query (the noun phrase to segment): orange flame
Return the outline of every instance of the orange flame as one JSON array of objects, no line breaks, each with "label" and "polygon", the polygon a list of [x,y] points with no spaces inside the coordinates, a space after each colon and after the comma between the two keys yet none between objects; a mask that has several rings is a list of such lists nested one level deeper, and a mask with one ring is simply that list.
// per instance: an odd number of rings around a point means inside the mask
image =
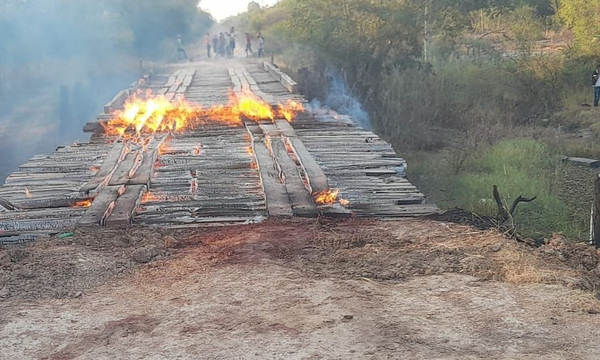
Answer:
[{"label": "orange flame", "polygon": [[33,197],[28,188],[26,186],[25,189],[25,194],[27,198],[31,198]]},{"label": "orange flame", "polygon": [[82,200],[75,202],[72,206],[72,207],[77,208],[87,208],[91,206],[92,204],[92,200],[90,199],[84,199],[86,200]]},{"label": "orange flame", "polygon": [[195,156],[199,156],[201,153],[201,144],[199,144],[195,147],[194,147],[193,151],[193,155]]},{"label": "orange flame", "polygon": [[338,189],[330,189],[330,190],[312,194],[316,204],[321,205],[332,205],[338,202],[343,206],[347,206],[351,203],[347,200],[339,198],[340,190]]},{"label": "orange flame", "polygon": [[160,198],[156,196],[156,195],[149,191],[145,193],[144,194],[141,202],[145,204],[146,203],[152,202],[160,200]]},{"label": "orange flame", "polygon": [[108,135],[139,138],[141,134],[161,132],[179,132],[199,128],[205,121],[218,122],[229,124],[240,124],[242,116],[255,121],[282,118],[292,121],[297,113],[304,110],[303,106],[296,102],[289,100],[285,105],[281,104],[277,106],[276,110],[249,90],[245,90],[241,95],[235,96],[232,92],[228,106],[221,105],[205,108],[199,105],[192,104],[183,98],[170,100],[163,95],[155,95],[149,90],[145,92],[138,92],[128,99],[124,105],[124,109],[113,114],[113,119],[102,125]]},{"label": "orange flame", "polygon": [[284,117],[288,122],[292,122],[293,120],[296,116],[296,114],[305,110],[302,104],[299,103],[292,100],[288,100],[286,104],[286,105],[279,104],[278,106],[280,115]]},{"label": "orange flame", "polygon": [[269,119],[273,120],[275,116],[270,105],[265,102],[250,91],[244,91],[243,95],[236,97],[232,94],[229,101],[233,104],[232,108],[232,112],[237,115],[246,117],[252,120],[258,120]]}]

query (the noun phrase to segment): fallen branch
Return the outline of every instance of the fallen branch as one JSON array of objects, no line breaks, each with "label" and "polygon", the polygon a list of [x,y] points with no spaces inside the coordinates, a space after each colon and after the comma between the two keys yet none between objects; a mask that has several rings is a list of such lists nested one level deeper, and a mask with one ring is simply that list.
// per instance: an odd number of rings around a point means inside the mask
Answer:
[{"label": "fallen branch", "polygon": [[509,211],[502,201],[501,197],[498,190],[498,188],[495,184],[493,187],[493,196],[497,205],[498,209],[498,216],[497,214],[498,219],[504,222],[512,218],[517,207],[519,203],[527,203],[535,201],[537,198],[537,196],[532,198],[526,198],[520,195],[519,197],[515,199]]},{"label": "fallen branch", "polygon": [[493,185],[493,196],[497,205],[498,209],[498,213],[497,217],[504,222],[504,221],[508,220],[509,216],[509,215],[501,199],[501,197],[499,193],[497,185]]},{"label": "fallen branch", "polygon": [[525,198],[521,196],[519,196],[513,203],[512,205],[509,213],[511,217],[512,217],[516,208],[519,203],[529,203],[535,201],[537,198],[537,196],[532,198]]}]

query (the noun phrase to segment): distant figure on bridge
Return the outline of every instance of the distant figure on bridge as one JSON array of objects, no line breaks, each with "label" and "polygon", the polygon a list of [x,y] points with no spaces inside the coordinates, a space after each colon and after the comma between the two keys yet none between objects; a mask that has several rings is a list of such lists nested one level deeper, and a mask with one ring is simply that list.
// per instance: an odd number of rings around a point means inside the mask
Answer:
[{"label": "distant figure on bridge", "polygon": [[219,52],[220,56],[224,57],[226,56],[227,46],[227,41],[224,33],[220,33],[219,38],[219,46],[218,44]]},{"label": "distant figure on bridge", "polygon": [[234,33],[230,33],[229,36],[229,43],[230,55],[232,59],[235,55],[236,42],[235,38]]},{"label": "distant figure on bridge", "polygon": [[178,47],[177,52],[178,50],[178,55],[180,58],[182,54],[186,61],[187,59],[188,61],[188,57],[183,45],[183,42],[182,37],[179,33],[177,41],[178,45]]},{"label": "distant figure on bridge", "polygon": [[212,39],[213,53],[214,51],[215,57],[219,54],[218,46],[219,44],[219,39],[217,34],[216,33]]},{"label": "distant figure on bridge", "polygon": [[258,43],[259,43],[258,48],[258,54],[259,58],[262,58],[264,55],[265,41],[261,34],[259,32]]},{"label": "distant figure on bridge", "polygon": [[246,32],[246,46],[245,50],[246,54],[246,57],[249,57],[249,53],[250,54],[254,55],[252,48],[252,35],[248,32]]},{"label": "distant figure on bridge", "polygon": [[592,84],[594,88],[594,107],[598,107],[599,106],[600,96],[600,64],[598,64],[592,76]]},{"label": "distant figure on bridge", "polygon": [[211,58],[211,40],[210,33],[207,33],[205,37],[205,43],[207,51],[207,57],[210,58]]}]

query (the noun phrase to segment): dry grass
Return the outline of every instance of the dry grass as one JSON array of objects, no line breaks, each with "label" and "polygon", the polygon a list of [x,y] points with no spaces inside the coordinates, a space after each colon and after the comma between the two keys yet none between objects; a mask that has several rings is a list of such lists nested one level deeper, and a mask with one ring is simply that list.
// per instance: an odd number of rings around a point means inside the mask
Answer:
[{"label": "dry grass", "polygon": [[600,304],[593,295],[600,286],[600,277],[588,268],[599,266],[589,255],[594,252],[581,245],[572,245],[565,242],[552,242],[541,249],[535,249],[510,239],[495,230],[480,231],[469,226],[451,224],[437,221],[407,220],[399,222],[348,224],[315,231],[315,236],[308,240],[310,253],[302,255],[302,266],[321,276],[337,276],[385,281],[404,280],[413,276],[459,273],[473,276],[492,281],[497,281],[520,285],[533,284],[561,285],[566,289],[579,289],[584,290],[573,305],[573,309],[600,309]]}]

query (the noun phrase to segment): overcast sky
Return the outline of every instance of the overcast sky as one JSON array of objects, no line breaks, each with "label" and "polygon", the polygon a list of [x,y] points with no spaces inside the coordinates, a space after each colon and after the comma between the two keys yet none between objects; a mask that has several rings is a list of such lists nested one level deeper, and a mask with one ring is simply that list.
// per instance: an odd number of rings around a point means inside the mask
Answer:
[{"label": "overcast sky", "polygon": [[[201,8],[210,12],[215,19],[219,21],[224,19],[230,16],[246,11],[248,4],[252,1],[248,0],[200,0],[199,4]],[[278,0],[255,0],[263,6],[275,4]]]}]

